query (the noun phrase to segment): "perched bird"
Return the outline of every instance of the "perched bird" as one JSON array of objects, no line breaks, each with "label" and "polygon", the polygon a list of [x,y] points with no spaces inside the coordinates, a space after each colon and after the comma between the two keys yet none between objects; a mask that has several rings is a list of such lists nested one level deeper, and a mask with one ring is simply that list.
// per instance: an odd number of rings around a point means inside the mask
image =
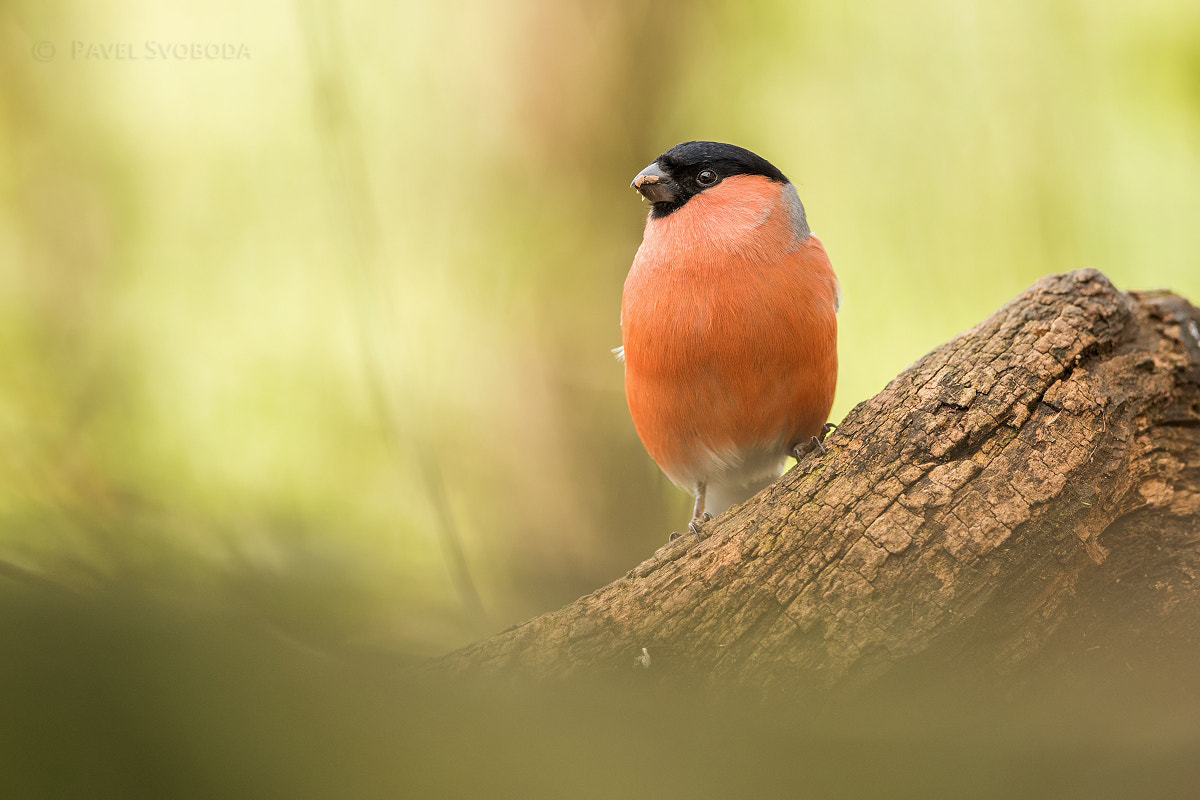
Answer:
[{"label": "perched bird", "polygon": [[730,144],[696,141],[674,146],[641,171],[631,183],[651,205],[644,236],[624,285],[621,318],[626,397],[637,432],[650,456],[674,483],[695,494],[693,525],[748,498],[780,476],[787,457],[820,448],[833,399],[837,377],[836,318],[841,292],[823,245],[810,231],[803,206],[792,183],[772,163],[745,149]]}]

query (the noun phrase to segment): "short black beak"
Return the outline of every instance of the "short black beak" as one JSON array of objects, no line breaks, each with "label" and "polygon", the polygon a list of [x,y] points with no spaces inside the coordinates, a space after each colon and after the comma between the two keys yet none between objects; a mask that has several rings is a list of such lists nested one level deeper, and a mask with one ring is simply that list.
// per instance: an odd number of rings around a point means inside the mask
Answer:
[{"label": "short black beak", "polygon": [[654,203],[675,201],[678,197],[679,187],[660,167],[656,161],[640,172],[631,183],[631,187],[637,189],[645,198]]}]

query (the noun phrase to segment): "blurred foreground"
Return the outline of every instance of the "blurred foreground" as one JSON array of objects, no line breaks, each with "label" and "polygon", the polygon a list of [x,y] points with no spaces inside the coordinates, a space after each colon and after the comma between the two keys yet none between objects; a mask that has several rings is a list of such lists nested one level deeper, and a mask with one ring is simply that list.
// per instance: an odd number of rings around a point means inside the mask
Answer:
[{"label": "blurred foreground", "polygon": [[969,685],[961,676],[933,675],[859,697],[804,704],[732,696],[716,697],[650,683],[651,672],[633,670],[608,682],[538,687],[507,680],[453,682],[410,675],[402,659],[367,650],[319,653],[250,615],[197,600],[185,605],[133,593],[111,593],[84,598],[8,575],[0,578],[0,796],[18,798],[604,798],[873,797],[1072,798],[1191,797],[1200,779],[1200,722],[1190,670],[1154,684],[1116,672],[1044,681],[1015,691]]}]

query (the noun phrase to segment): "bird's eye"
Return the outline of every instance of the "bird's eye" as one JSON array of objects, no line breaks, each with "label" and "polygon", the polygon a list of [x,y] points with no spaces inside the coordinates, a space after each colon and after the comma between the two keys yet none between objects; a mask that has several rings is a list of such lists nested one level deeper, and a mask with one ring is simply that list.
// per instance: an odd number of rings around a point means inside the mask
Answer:
[{"label": "bird's eye", "polygon": [[718,178],[717,174],[712,169],[706,169],[699,172],[696,177],[697,182],[702,186],[710,186],[716,183]]}]

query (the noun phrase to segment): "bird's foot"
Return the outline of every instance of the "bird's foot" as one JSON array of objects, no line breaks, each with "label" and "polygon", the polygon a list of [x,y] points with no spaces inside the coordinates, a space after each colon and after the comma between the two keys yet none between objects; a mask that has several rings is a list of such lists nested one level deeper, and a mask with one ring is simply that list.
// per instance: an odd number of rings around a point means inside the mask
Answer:
[{"label": "bird's foot", "polygon": [[[701,531],[701,526],[714,518],[709,512],[704,512],[701,516],[694,518],[688,525],[688,531],[696,537],[698,541],[703,541],[705,537]],[[672,532],[669,538],[669,542],[672,542],[681,535],[677,532]]]},{"label": "bird's foot", "polygon": [[812,436],[808,442],[796,445],[792,451],[792,455],[798,461],[804,456],[813,452],[817,452],[822,456],[826,454],[827,450],[823,443],[823,441],[829,433],[837,427],[834,423],[826,423],[821,429],[818,435]]}]

